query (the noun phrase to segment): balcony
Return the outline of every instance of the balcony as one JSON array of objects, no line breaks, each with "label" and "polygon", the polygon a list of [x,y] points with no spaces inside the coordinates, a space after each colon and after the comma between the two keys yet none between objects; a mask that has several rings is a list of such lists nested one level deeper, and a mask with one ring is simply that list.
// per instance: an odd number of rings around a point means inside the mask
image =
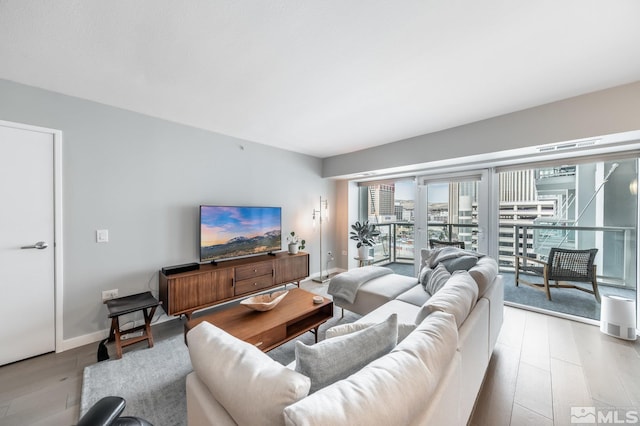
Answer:
[{"label": "balcony", "polygon": [[[378,242],[372,249],[373,263],[382,265],[392,263],[409,264],[413,264],[416,258],[415,249],[415,244],[414,223],[410,222],[390,222],[384,223],[376,224],[376,229],[380,231]],[[464,241],[469,249],[474,249],[477,245],[477,225],[473,224],[453,224],[438,222],[428,222],[428,238],[450,241]],[[417,256],[419,259],[419,252]]]},{"label": "balcony", "polygon": [[[524,286],[515,287],[514,278],[514,253],[545,260],[551,246],[577,249],[594,247],[599,249],[596,259],[598,270],[598,283],[601,295],[612,295],[636,300],[636,244],[634,227],[598,227],[572,226],[556,222],[545,224],[523,224],[501,223],[499,228],[498,249],[499,269],[504,278],[505,300],[508,304],[516,305],[598,320],[600,313],[600,306],[592,295],[573,290],[552,290],[552,301],[548,301],[543,293]],[[374,263],[391,267],[398,273],[414,277],[413,264],[417,256],[414,244],[414,224],[405,222],[392,222],[376,225],[381,232],[379,240],[373,249]],[[477,246],[477,226],[471,224],[429,222],[429,238],[449,240],[461,240],[457,237],[468,235],[465,240],[469,249],[474,250]]]}]

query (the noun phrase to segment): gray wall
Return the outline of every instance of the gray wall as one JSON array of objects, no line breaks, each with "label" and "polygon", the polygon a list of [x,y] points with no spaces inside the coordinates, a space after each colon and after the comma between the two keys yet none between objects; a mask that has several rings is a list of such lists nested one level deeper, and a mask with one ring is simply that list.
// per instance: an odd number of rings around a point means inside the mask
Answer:
[{"label": "gray wall", "polygon": [[[319,273],[318,231],[312,229],[311,214],[313,208],[318,208],[319,195],[334,200],[335,182],[321,178],[321,159],[285,151],[83,100],[0,80],[0,120],[58,129],[63,132],[64,340],[107,329],[106,310],[101,301],[101,290],[118,288],[120,296],[151,289],[157,291],[159,267],[198,261],[198,205],[203,204],[282,206],[284,232],[294,231],[306,238],[312,275]],[[334,249],[334,231],[331,225],[323,237],[323,251]],[[96,229],[109,229],[110,243],[95,243]]]},{"label": "gray wall", "polygon": [[352,153],[326,158],[323,164],[323,177],[338,177],[344,175],[418,164],[513,149],[604,135],[640,129],[640,81],[634,83],[596,92],[485,120]]}]

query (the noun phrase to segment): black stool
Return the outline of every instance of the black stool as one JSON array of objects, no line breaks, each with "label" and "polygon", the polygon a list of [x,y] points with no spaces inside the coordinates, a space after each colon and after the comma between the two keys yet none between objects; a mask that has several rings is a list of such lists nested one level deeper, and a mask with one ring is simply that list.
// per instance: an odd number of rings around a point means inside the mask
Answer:
[{"label": "black stool", "polygon": [[[112,319],[109,337],[109,341],[115,341],[116,345],[117,359],[122,358],[122,348],[142,341],[147,340],[149,348],[153,347],[153,339],[150,325],[156,309],[160,302],[152,296],[151,292],[142,293],[108,300],[105,303],[109,312],[108,317]],[[119,316],[142,310],[143,312],[145,324],[126,330],[120,330]],[[123,341],[120,336],[143,330],[142,336],[135,337]]]}]

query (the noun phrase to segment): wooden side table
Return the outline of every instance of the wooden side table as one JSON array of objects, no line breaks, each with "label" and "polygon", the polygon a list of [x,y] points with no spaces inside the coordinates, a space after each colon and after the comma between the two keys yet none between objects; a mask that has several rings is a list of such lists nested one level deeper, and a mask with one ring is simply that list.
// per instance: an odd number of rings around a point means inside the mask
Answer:
[{"label": "wooden side table", "polygon": [[[122,348],[142,341],[147,340],[149,349],[154,346],[150,325],[156,309],[160,302],[149,292],[148,292],[112,299],[105,301],[109,313],[108,317],[112,319],[109,337],[109,341],[115,341],[116,345],[117,359],[122,358]],[[143,310],[145,324],[126,330],[120,330],[119,317],[123,315]],[[143,330],[142,336],[135,337],[123,341],[120,336]]]}]

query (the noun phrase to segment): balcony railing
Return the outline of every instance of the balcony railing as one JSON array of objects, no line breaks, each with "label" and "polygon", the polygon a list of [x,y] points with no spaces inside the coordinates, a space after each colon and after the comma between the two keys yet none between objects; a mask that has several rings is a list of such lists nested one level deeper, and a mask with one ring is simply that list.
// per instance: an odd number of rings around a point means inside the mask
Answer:
[{"label": "balcony railing", "polygon": [[[598,277],[601,283],[636,288],[636,231],[634,227],[588,227],[584,226],[516,224],[499,225],[499,261],[501,269],[513,270],[514,259],[513,255],[517,253],[526,256],[545,259],[551,247],[576,248],[590,248],[594,247],[599,249],[596,261],[598,268]],[[377,243],[373,248],[374,263],[414,263],[416,258],[415,249],[415,224],[408,222],[390,222],[375,225],[381,233]],[[477,236],[478,228],[476,224],[428,222],[428,238],[452,241],[464,241],[470,250],[477,249]]]},{"label": "balcony railing", "polygon": [[[373,248],[374,263],[414,263],[415,259],[415,236],[414,232],[415,226],[413,222],[390,222],[384,223],[376,224],[376,229],[380,231],[378,242]],[[452,241],[465,241],[470,249],[476,246],[477,240],[477,224],[444,223],[438,222],[428,222],[428,238]]]},{"label": "balcony railing", "polygon": [[523,256],[546,260],[550,249],[555,246],[570,249],[579,249],[598,248],[596,259],[598,278],[602,283],[635,288],[636,266],[636,254],[635,227],[616,227],[612,226],[596,227],[585,226],[520,224],[516,225],[500,226],[499,253],[500,267],[512,271],[514,263],[513,255],[517,253]]},{"label": "balcony railing", "polygon": [[387,223],[376,224],[376,229],[381,232],[377,243],[373,248],[374,263],[390,263],[394,262],[405,263],[413,263],[414,259],[414,223],[404,222],[391,222]]}]

